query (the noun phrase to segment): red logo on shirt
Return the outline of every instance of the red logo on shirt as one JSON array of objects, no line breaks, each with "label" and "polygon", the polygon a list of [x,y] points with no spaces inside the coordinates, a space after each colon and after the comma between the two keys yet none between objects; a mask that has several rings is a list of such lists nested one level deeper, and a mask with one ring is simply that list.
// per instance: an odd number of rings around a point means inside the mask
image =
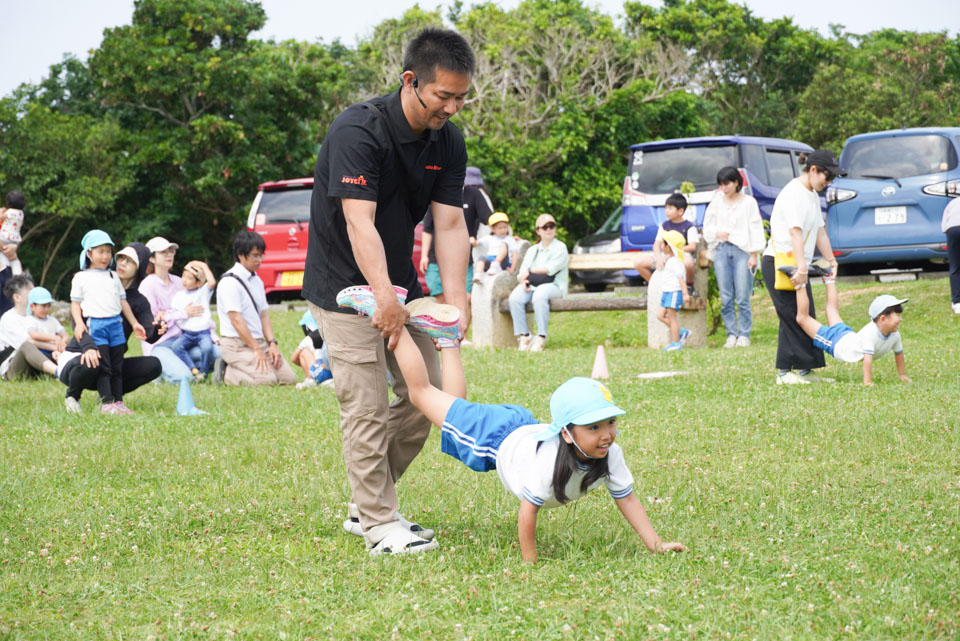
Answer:
[{"label": "red logo on shirt", "polygon": [[357,176],[346,176],[346,175],[342,177],[342,183],[346,183],[351,184],[364,186],[368,185],[363,175]]},{"label": "red logo on shirt", "polygon": [[442,167],[437,165],[427,165],[426,164],[425,169],[429,170],[440,171],[442,170]]}]

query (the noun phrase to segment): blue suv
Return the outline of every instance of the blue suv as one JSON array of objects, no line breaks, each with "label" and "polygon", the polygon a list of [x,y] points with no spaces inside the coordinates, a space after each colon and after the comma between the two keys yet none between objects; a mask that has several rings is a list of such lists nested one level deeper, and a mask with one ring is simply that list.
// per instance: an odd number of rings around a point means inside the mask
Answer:
[{"label": "blue suv", "polygon": [[930,127],[875,132],[852,136],[846,142],[840,156],[840,164],[848,173],[846,177],[837,179],[827,190],[827,231],[838,262],[888,264],[921,260],[943,261],[947,259],[946,237],[941,231],[942,214],[951,197],[960,196],[960,127]]},{"label": "blue suv", "polygon": [[[791,140],[734,135],[665,140],[631,145],[627,174],[623,188],[623,216],[621,228],[621,251],[651,250],[659,226],[665,219],[664,205],[667,197],[680,189],[684,183],[692,183],[694,191],[687,196],[688,204],[686,218],[701,228],[706,208],[717,190],[716,176],[720,168],[727,166],[739,167],[744,179],[744,192],[756,198],[766,227],[777,195],[786,184],[800,173],[800,156],[813,150],[809,145]],[[623,273],[630,278],[638,277],[637,271],[627,270]]]}]

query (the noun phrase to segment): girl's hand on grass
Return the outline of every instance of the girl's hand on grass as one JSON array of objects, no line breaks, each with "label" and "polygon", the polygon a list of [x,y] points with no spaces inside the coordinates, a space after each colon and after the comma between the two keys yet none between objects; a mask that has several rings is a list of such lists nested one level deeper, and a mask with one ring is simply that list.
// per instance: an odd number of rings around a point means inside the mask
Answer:
[{"label": "girl's hand on grass", "polygon": [[899,379],[903,382],[909,383],[912,382],[910,378],[907,375],[903,374],[905,375],[900,375]]},{"label": "girl's hand on grass", "polygon": [[665,543],[661,543],[657,545],[656,550],[657,553],[664,554],[671,551],[679,553],[685,551],[685,547],[681,543],[677,542],[669,542]]}]

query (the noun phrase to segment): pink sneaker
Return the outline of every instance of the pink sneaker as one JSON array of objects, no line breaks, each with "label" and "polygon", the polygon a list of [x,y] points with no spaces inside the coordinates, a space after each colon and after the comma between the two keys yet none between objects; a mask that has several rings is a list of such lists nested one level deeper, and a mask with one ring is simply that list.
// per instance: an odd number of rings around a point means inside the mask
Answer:
[{"label": "pink sneaker", "polygon": [[411,317],[409,323],[422,330],[430,336],[441,341],[440,347],[452,347],[460,337],[459,332],[459,325],[460,315],[459,310],[456,306],[438,303],[431,299],[421,298],[412,301],[406,305]]},{"label": "pink sneaker", "polygon": [[117,403],[105,403],[101,405],[101,414],[105,414],[118,415],[123,413],[117,408]]},{"label": "pink sneaker", "polygon": [[[371,288],[366,285],[345,288],[338,293],[336,299],[339,306],[344,307],[350,307],[362,315],[372,316],[376,309],[376,300]],[[395,292],[400,303],[405,304],[407,293],[406,289],[398,286],[394,286]]]},{"label": "pink sneaker", "polygon": [[132,415],[134,412],[125,406],[125,404],[121,401],[117,401],[114,405],[117,411],[115,413],[123,415]]}]

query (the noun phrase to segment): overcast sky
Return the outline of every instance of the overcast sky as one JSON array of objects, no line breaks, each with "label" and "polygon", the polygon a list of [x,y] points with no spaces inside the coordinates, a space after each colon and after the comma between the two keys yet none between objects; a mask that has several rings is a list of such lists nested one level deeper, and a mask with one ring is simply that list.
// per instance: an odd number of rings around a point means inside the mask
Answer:
[{"label": "overcast sky", "polygon": [[[129,24],[133,9],[133,0],[96,0],[89,2],[74,0],[0,0],[4,42],[0,49],[0,96],[7,95],[22,82],[37,83],[46,75],[50,65],[60,61],[67,52],[86,60],[88,50],[99,47],[105,28]],[[955,36],[960,20],[957,0],[873,0],[869,3],[831,0],[798,0],[788,3],[781,0],[747,0],[746,4],[758,15],[768,19],[790,15],[799,26],[816,28],[827,35],[830,23],[842,24],[853,33],[864,33],[886,27],[918,31],[948,31]],[[262,38],[334,41],[337,37],[351,46],[360,37],[370,34],[374,26],[385,19],[402,15],[405,9],[414,5],[415,0],[366,0],[356,4],[339,0],[261,0],[267,16],[266,27],[256,35]],[[611,16],[622,15],[622,0],[586,0]],[[427,0],[420,3],[422,7],[449,6],[451,1]],[[501,0],[500,5],[511,9],[518,4],[518,0]],[[648,3],[658,6],[662,3],[657,0]]]}]

